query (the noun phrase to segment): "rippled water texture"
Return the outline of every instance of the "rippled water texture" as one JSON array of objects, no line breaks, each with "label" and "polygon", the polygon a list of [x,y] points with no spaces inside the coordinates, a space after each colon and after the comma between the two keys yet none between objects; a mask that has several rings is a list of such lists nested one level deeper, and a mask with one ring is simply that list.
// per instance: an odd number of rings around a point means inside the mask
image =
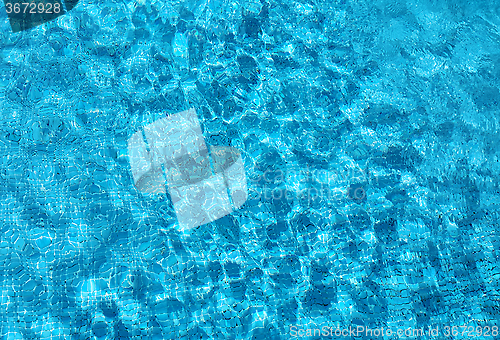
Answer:
[{"label": "rippled water texture", "polygon": [[[499,152],[500,6],[498,1],[323,0],[299,1],[93,1],[81,0],[74,9],[51,22],[13,34],[5,9],[0,10],[0,337],[9,339],[291,339],[295,331],[322,327],[417,328],[455,326],[494,327],[500,322]],[[195,108],[207,144],[241,150],[250,196],[241,208],[218,220],[187,231],[181,230],[169,194],[144,195],[135,188],[127,152],[127,140],[150,123],[190,108]],[[443,338],[424,335],[418,339]]]}]

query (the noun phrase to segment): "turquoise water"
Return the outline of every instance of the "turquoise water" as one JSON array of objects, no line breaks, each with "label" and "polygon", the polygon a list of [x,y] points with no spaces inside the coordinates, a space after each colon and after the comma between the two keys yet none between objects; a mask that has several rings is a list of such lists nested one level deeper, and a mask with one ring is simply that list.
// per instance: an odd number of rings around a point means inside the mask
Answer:
[{"label": "turquoise water", "polygon": [[[497,339],[500,318],[499,201],[500,2],[494,1],[319,1],[131,1],[80,1],[74,9],[50,22],[13,34],[5,9],[0,9],[0,300],[0,336],[4,339],[366,339]],[[207,144],[240,149],[248,182],[249,198],[240,209],[218,220],[187,231],[180,230],[169,194],[145,195],[135,189],[126,147],[129,137],[153,121],[195,107]],[[327,326],[328,335],[313,333]],[[342,331],[360,327],[360,334]]]}]

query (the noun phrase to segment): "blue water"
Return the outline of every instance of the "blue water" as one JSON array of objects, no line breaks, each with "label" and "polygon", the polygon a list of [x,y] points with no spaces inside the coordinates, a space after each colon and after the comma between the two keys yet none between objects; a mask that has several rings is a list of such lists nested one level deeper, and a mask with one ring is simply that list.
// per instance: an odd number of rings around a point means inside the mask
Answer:
[{"label": "blue water", "polygon": [[[395,334],[359,333],[357,339],[497,339],[500,318],[499,149],[500,115],[500,1],[324,0],[298,1],[100,1],[81,0],[73,10],[51,22],[13,34],[4,9],[0,9],[0,332],[1,339],[355,339],[352,333],[336,336],[333,331],[359,327],[390,330]],[[169,195],[143,195],[135,189],[127,155],[127,139],[147,123],[195,107],[208,145],[232,146],[242,151],[250,197],[240,209],[219,220],[188,231],[179,231]],[[397,330],[425,329],[425,335],[396,335]],[[310,330],[332,327],[327,337]],[[430,327],[439,331],[437,336],[427,334]]]}]

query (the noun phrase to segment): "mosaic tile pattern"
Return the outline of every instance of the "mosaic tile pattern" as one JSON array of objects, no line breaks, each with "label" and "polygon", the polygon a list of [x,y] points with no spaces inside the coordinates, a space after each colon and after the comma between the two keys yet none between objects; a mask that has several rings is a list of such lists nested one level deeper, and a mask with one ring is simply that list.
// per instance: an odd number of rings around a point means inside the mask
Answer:
[{"label": "mosaic tile pattern", "polygon": [[[444,326],[490,327],[489,339],[497,339],[490,329],[500,323],[499,151],[500,3],[493,1],[333,0],[297,1],[154,1],[82,1],[69,13],[29,31],[12,33],[5,10],[0,11],[0,272],[0,337],[10,339],[291,339],[293,329],[368,327],[397,329],[439,327],[440,336],[407,337],[423,339],[444,338]],[[250,194],[246,203],[231,215],[188,232],[179,232],[169,196],[144,196],[135,189],[126,153],[128,137],[146,125],[191,107],[196,108],[207,144],[233,147],[243,152]],[[471,338],[460,333],[453,339]],[[329,338],[312,334],[308,339]],[[363,334],[364,339],[382,338]]]}]

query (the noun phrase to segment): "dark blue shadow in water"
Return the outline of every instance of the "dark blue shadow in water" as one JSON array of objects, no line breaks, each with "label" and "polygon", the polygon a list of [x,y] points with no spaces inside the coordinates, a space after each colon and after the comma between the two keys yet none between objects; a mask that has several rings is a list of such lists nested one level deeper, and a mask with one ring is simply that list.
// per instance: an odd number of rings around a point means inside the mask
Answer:
[{"label": "dark blue shadow in water", "polygon": [[60,0],[29,0],[18,1],[10,0],[4,0],[5,7],[11,26],[12,30],[14,33],[27,30],[53,20],[66,13],[75,7],[79,0],[68,0],[63,2]]}]

